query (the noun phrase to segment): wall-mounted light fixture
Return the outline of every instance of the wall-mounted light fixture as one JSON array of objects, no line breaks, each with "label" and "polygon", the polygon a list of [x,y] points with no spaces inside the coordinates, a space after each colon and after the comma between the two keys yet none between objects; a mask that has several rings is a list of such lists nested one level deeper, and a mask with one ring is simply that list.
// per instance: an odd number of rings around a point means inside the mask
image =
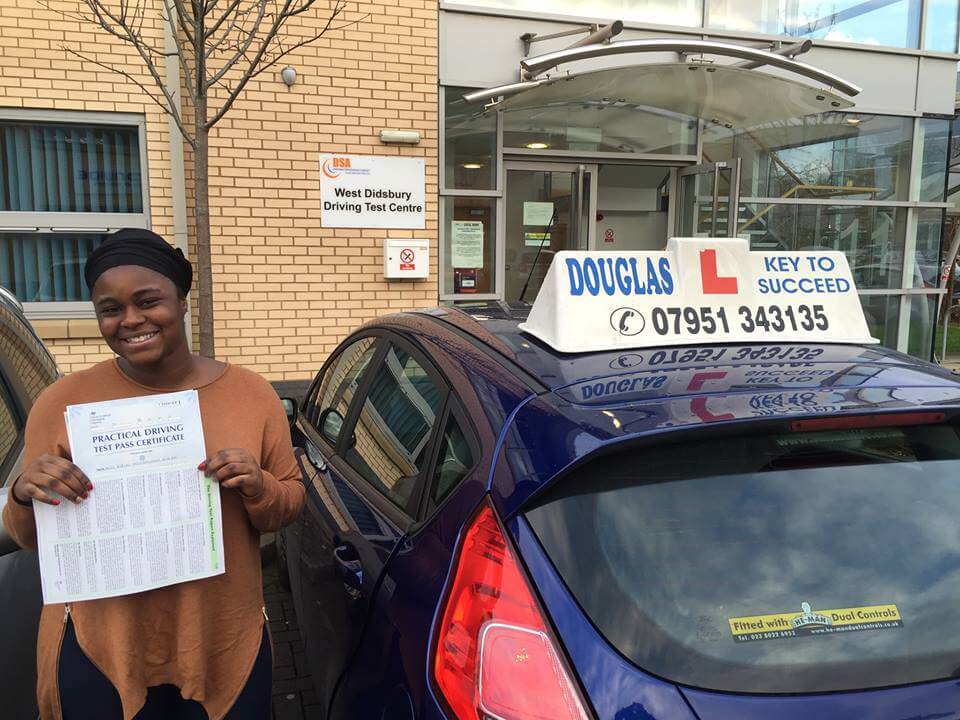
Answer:
[{"label": "wall-mounted light fixture", "polygon": [[421,139],[420,132],[412,130],[403,130],[385,129],[380,131],[379,136],[381,142],[385,143],[418,144]]},{"label": "wall-mounted light fixture", "polygon": [[296,81],[297,75],[296,69],[291,66],[286,66],[281,70],[280,75],[284,83],[289,87],[293,85]]}]

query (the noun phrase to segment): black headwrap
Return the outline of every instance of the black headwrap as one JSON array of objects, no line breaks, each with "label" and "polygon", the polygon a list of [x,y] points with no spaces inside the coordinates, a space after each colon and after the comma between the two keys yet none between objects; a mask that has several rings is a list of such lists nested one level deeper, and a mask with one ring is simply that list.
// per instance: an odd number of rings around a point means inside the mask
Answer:
[{"label": "black headwrap", "polygon": [[148,268],[165,276],[173,282],[184,296],[189,292],[192,282],[192,267],[180,249],[174,248],[159,235],[149,230],[133,228],[125,228],[113,233],[89,255],[84,268],[84,275],[87,286],[91,289],[101,274],[114,267],[124,265],[134,265]]}]

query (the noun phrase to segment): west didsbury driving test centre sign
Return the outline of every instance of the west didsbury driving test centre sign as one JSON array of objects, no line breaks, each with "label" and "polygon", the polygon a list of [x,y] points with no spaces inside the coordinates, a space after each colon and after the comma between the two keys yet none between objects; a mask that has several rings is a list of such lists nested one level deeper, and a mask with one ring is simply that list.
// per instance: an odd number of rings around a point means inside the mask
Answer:
[{"label": "west didsbury driving test centre sign", "polygon": [[793,252],[751,252],[747,240],[735,238],[672,238],[665,252],[557,252],[526,322],[519,327],[563,353],[688,344],[770,341],[841,342],[870,345],[880,342],[871,337],[844,253],[833,251]]},{"label": "west didsbury driving test centre sign", "polygon": [[411,158],[346,155],[321,155],[321,226],[328,228],[392,228],[425,229],[425,170],[423,158]]}]

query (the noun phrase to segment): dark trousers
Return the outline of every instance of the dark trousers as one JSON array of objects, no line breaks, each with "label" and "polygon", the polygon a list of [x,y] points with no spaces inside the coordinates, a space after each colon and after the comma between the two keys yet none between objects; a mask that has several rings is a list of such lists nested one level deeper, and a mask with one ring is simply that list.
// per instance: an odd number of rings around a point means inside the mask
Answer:
[{"label": "dark trousers", "polygon": [[[63,720],[111,720],[123,718],[119,694],[111,683],[85,655],[77,642],[72,622],[68,622],[59,658],[58,681]],[[226,720],[271,720],[272,656],[268,633],[265,625],[261,646],[250,675],[235,703],[226,716]],[[135,715],[135,720],[207,720],[207,715],[202,705],[194,700],[183,700],[179,688],[169,684],[148,688],[145,706]]]}]

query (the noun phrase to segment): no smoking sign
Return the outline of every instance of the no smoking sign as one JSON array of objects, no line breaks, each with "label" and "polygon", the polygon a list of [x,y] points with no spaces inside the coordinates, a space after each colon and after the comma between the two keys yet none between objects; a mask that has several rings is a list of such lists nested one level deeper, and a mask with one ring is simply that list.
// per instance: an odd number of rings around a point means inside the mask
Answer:
[{"label": "no smoking sign", "polygon": [[385,239],[384,266],[384,274],[387,279],[425,279],[429,273],[429,242],[425,240],[408,238],[402,239]]}]

